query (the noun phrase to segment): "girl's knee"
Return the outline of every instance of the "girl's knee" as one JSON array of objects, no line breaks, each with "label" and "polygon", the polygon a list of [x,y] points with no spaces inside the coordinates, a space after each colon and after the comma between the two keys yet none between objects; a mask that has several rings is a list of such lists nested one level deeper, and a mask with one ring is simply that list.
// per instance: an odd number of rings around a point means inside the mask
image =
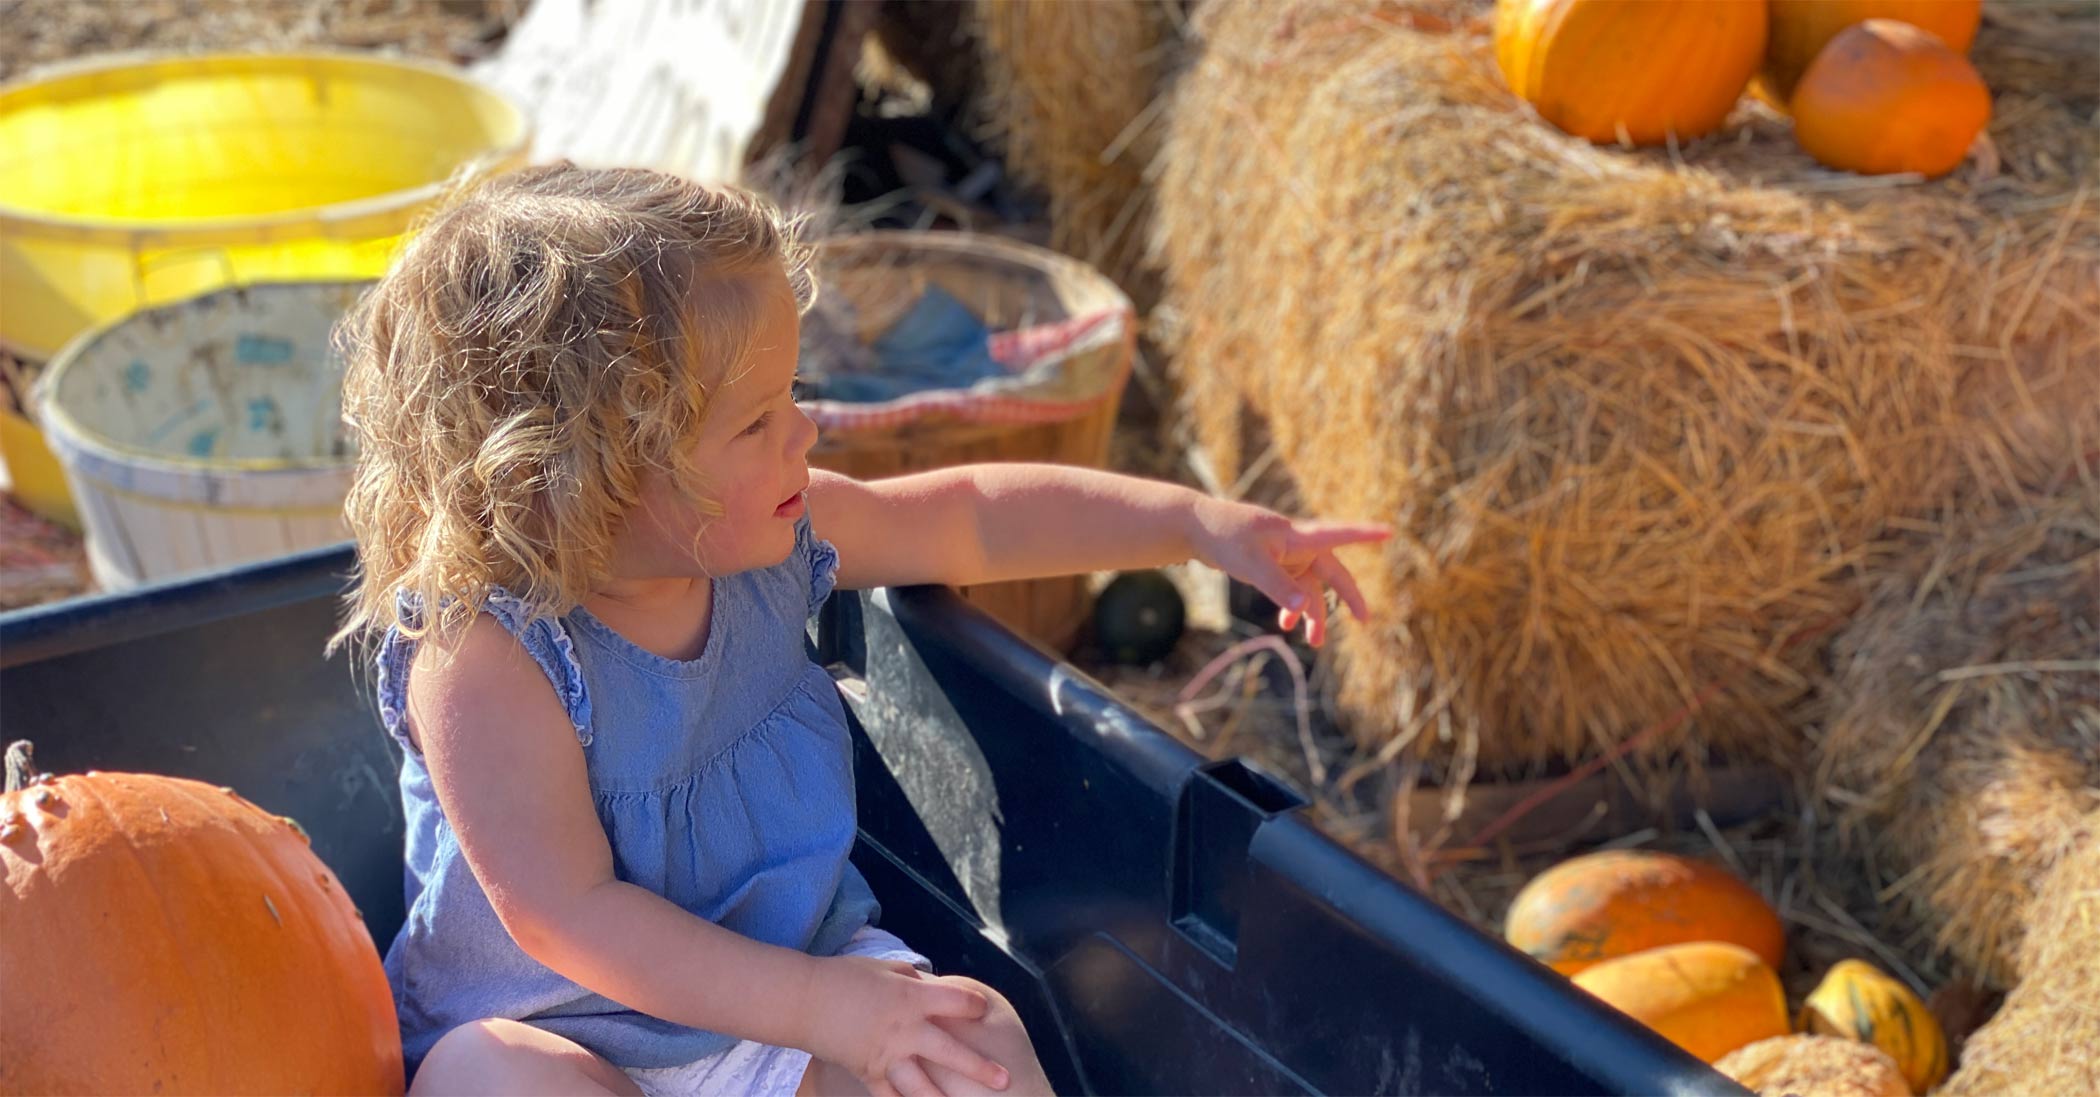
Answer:
[{"label": "girl's knee", "polygon": [[1010,1022],[1015,1028],[1020,1025],[1019,1017],[1010,1002],[996,989],[977,980],[964,976],[939,976],[937,981],[977,991],[984,995],[988,1003],[988,1009],[982,1021],[987,1024],[997,1024],[1002,1026]]},{"label": "girl's knee", "polygon": [[410,1086],[411,1095],[637,1093],[641,1092],[626,1075],[586,1049],[562,1037],[511,1019],[487,1018],[456,1027],[441,1037],[426,1055]]},{"label": "girl's knee", "polygon": [[[981,1019],[952,1026],[950,1030],[965,1043],[1007,1069],[1011,1079],[1003,1097],[1051,1093],[1045,1073],[1035,1053],[1031,1039],[1012,1004],[994,988],[968,977],[945,976],[940,981],[978,991],[986,997],[989,1007]],[[943,1070],[934,1075],[934,1081],[948,1094],[981,1092],[975,1083]]]}]

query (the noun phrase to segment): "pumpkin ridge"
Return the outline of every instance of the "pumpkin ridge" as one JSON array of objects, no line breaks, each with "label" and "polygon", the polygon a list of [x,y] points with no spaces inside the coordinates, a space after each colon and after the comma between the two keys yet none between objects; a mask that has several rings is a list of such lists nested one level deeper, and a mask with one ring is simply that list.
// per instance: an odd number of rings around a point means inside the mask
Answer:
[{"label": "pumpkin ridge", "polygon": [[[122,823],[123,814],[90,781],[61,779],[56,784],[67,791],[84,793],[95,801],[105,826],[118,837],[127,859],[147,886],[162,914],[157,923],[166,942],[168,952],[176,958],[185,976],[182,982],[191,999],[191,1015],[201,1018],[210,1016],[203,1001],[203,990],[187,949],[183,948],[175,933],[175,921],[159,879],[135,844],[131,834]],[[207,1077],[221,1076],[217,1053],[212,1041],[201,1041]],[[116,788],[127,793],[132,791],[113,781]],[[180,1077],[169,1080],[179,1082]]]},{"label": "pumpkin ridge", "polygon": [[[167,788],[195,806],[201,818],[211,825],[209,831],[223,846],[214,852],[222,858],[238,849],[251,863],[254,859],[248,848],[247,833],[240,820],[229,816],[225,807],[215,802],[212,787],[187,779],[176,779],[168,783]],[[208,881],[214,876],[196,857],[188,842],[174,844],[182,853],[185,874]],[[235,897],[224,888],[215,886],[208,891],[221,899],[216,905],[237,910]],[[214,1064],[214,1076],[221,1076],[218,1064]],[[252,863],[240,867],[252,871]],[[236,796],[226,789],[221,795]],[[246,1073],[245,1064],[241,1064],[242,1074]]]},{"label": "pumpkin ridge", "polygon": [[[172,786],[197,806],[206,818],[225,824],[230,847],[239,849],[250,863],[245,868],[251,872],[267,876],[276,894],[275,905],[271,906],[271,892],[265,891],[256,901],[269,906],[274,922],[285,933],[308,933],[318,936],[325,923],[303,900],[300,888],[292,886],[267,843],[269,836],[266,830],[250,824],[260,821],[253,817],[264,815],[261,809],[229,788],[217,793],[234,803],[242,818],[229,818],[226,806],[213,802],[213,793],[207,786],[185,781]],[[329,1001],[332,1015],[325,1019],[335,1031],[356,1031],[355,1019],[343,1014],[341,995],[321,996]],[[304,972],[308,978],[338,978],[345,973],[329,969],[308,968]],[[239,896],[227,895],[235,906],[244,901]],[[307,1017],[307,1024],[320,1024],[323,1018]]]},{"label": "pumpkin ridge", "polygon": [[[280,901],[297,912],[298,924],[284,927],[290,932],[302,932],[325,938],[327,947],[320,951],[328,965],[312,972],[316,976],[349,984],[355,976],[342,963],[345,957],[345,942],[336,938],[337,923],[312,907],[307,889],[294,884],[288,877],[289,867],[280,861],[280,838],[269,833],[269,814],[243,797],[240,802],[254,814],[265,817],[257,829],[243,828],[242,838],[257,862],[265,868],[280,894],[287,897]],[[357,1018],[345,1012],[347,1004],[343,995],[329,996],[332,1020],[338,1031],[355,1031],[360,1027]],[[353,949],[362,943],[352,942]]]}]

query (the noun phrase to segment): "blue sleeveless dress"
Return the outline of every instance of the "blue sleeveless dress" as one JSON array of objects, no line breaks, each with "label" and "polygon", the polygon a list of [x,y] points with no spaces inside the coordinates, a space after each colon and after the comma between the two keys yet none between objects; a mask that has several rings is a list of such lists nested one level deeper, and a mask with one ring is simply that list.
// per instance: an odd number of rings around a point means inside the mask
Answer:
[{"label": "blue sleeveless dress", "polygon": [[[829,957],[879,913],[871,890],[847,859],[856,833],[851,748],[840,698],[828,674],[808,657],[805,622],[832,589],[838,560],[831,544],[814,539],[805,516],[790,556],[778,566],[713,579],[712,619],[705,647],[696,660],[669,660],[631,644],[580,607],[562,618],[529,620],[517,598],[499,592],[485,607],[537,661],[566,709],[585,754],[591,797],[610,844],[617,877],[661,895],[701,918],[757,940]],[[428,770],[405,733],[405,689],[415,644],[390,630],[378,654],[377,694],[382,722],[404,749],[400,786],[407,823],[406,878],[407,919],[385,956],[411,1073],[445,1031],[490,1016],[523,1021],[573,1040],[622,1068],[655,1068],[689,1063],[732,1047],[734,1037],[677,1025],[626,1008],[561,976],[524,953],[505,930],[473,875],[434,794]]]}]

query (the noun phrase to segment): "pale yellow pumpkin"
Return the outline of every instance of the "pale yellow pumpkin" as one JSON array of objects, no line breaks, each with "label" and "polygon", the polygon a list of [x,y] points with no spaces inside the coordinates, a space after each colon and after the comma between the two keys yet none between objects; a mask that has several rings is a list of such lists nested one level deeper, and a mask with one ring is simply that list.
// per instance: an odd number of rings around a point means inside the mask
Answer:
[{"label": "pale yellow pumpkin", "polygon": [[1763,59],[1767,29],[1767,0],[1498,0],[1493,26],[1496,59],[1512,91],[1533,106],[1543,118],[1570,134],[1605,143],[1624,139],[1640,146],[1699,137],[1719,128]]},{"label": "pale yellow pumpkin", "polygon": [[1710,1063],[1747,1044],[1790,1032],[1785,995],[1775,972],[1754,953],[1738,945],[1718,942],[1695,942],[1652,949],[1600,963],[1573,976],[1573,983],[1656,1031],[1690,1053]]},{"label": "pale yellow pumpkin", "polygon": [[1945,1078],[1949,1069],[1948,1045],[1937,1019],[1909,987],[1864,961],[1850,958],[1833,966],[1805,1002],[1797,1027],[1807,1033],[1843,1037],[1874,1045],[1892,1057],[1912,1090],[1922,1095]]},{"label": "pale yellow pumpkin", "polygon": [[1615,850],[1590,853],[1564,860],[1528,882],[1513,902],[1505,920],[1505,938],[1514,946],[1564,974],[1573,974],[1602,961],[1665,945],[1701,941],[1725,941],[1748,947],[1775,970],[1783,962],[1786,941],[1783,924],[1775,911],[1753,888],[1722,866],[1709,861],[1650,850]]}]

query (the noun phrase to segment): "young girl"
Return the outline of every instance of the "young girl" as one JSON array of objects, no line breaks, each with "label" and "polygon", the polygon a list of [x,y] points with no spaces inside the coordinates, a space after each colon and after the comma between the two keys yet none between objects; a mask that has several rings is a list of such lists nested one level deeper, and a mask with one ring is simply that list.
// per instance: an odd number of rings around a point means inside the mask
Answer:
[{"label": "young girl", "polygon": [[468,193],[429,223],[344,329],[351,353],[343,397],[362,452],[348,508],[362,568],[341,638],[375,636],[381,720],[403,747],[409,915],[386,957],[416,1093],[1047,1093],[1044,1074],[1010,1005],[986,985],[946,976],[874,923],[878,906],[848,857],[855,831],[849,740],[837,692],[803,647],[805,620],[835,587],[984,582],[1203,559],[1262,588],[1321,642],[1328,586],[1362,619],[1365,604],[1332,549],[1385,536],[1382,527],[1305,524],[1161,483],[1053,466],[981,465],[864,484],[807,466],[816,430],[792,400],[801,313],[815,292],[792,227],[759,199],[650,172],[553,166],[515,173]]}]

